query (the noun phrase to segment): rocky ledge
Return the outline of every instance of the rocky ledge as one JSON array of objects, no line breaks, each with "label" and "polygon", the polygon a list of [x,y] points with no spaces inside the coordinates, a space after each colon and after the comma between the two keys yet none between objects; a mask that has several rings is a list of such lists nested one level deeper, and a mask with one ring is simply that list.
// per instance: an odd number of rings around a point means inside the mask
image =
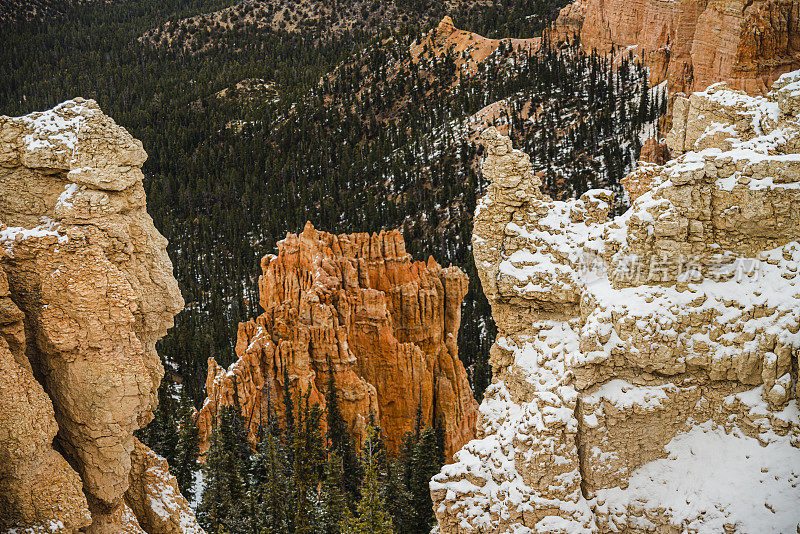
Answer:
[{"label": "rocky ledge", "polygon": [[609,220],[610,192],[591,190],[576,201],[556,202],[539,192],[540,179],[530,172],[529,158],[493,129],[483,134],[488,148],[482,171],[492,183],[476,210],[473,240],[475,260],[500,333],[490,355],[495,377],[480,407],[477,435],[430,484],[441,533],[760,532],[794,533],[800,526],[800,423],[798,373],[800,341],[800,73],[782,75],[766,97],[752,97],[719,84],[676,101],[668,143],[675,157],[663,165],[643,162],[624,182],[634,200],[627,213]]},{"label": "rocky ledge", "polygon": [[73,99],[44,112],[13,118],[0,116],[0,406],[0,530],[21,529],[27,532],[145,533],[202,533],[162,459],[133,438],[133,431],[149,423],[157,402],[157,389],[164,372],[154,345],[166,332],[183,303],[166,250],[167,240],[157,232],[146,210],[141,168],[146,156],[141,143],[102,112],[93,100]]}]

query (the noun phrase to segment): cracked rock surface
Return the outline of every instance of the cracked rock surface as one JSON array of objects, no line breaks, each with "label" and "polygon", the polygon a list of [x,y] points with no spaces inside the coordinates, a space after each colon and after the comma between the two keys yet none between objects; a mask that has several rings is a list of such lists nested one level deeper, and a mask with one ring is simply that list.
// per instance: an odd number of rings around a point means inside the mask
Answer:
[{"label": "cracked rock surface", "polygon": [[477,436],[430,483],[440,533],[486,532],[542,533],[797,532],[800,517],[800,421],[798,377],[800,337],[800,73],[783,74],[766,97],[753,97],[719,83],[674,103],[673,129],[667,139],[673,158],[662,165],[643,161],[623,182],[634,200],[628,212],[609,219],[611,192],[592,189],[579,199],[559,203],[542,194],[528,158],[492,128],[482,135],[488,148],[482,171],[492,183],[476,208],[473,241],[474,259],[499,332],[491,353],[494,378],[479,409]]},{"label": "cracked rock surface", "polygon": [[[146,455],[132,434],[151,420],[163,371],[155,346],[184,305],[166,251],[167,240],[157,232],[146,210],[141,167],[147,157],[140,142],[102,112],[93,100],[73,99],[47,111],[14,118],[0,116],[0,367],[0,402],[6,409],[0,416],[0,527],[63,532],[165,532],[140,505],[143,485],[130,483],[136,460]],[[186,501],[177,494],[174,507],[164,512],[186,528],[180,532],[200,532]]]}]

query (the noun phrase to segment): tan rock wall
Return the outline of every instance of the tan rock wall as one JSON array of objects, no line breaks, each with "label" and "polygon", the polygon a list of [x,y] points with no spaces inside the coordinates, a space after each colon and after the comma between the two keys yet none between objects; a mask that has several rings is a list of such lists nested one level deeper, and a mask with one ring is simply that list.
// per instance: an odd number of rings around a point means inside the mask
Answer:
[{"label": "tan rock wall", "polygon": [[39,383],[34,379],[24,351],[23,315],[10,298],[5,274],[0,269],[0,400],[5,408],[0,413],[0,519],[0,528],[8,528],[15,524],[29,524],[48,525],[60,521],[69,532],[91,523],[85,496],[81,490],[81,480],[61,455],[51,447],[58,428],[54,416],[52,403]]},{"label": "tan rock wall", "polygon": [[651,84],[668,81],[671,94],[701,90],[718,81],[727,81],[731,86],[752,93],[764,93],[777,77],[800,66],[800,4],[795,0],[760,0],[753,2],[738,0],[637,0],[633,1],[601,0],[579,0],[563,9],[550,31],[553,40],[567,40],[577,34],[584,49],[627,56],[629,51],[640,58],[650,69]]},{"label": "tan rock wall", "polygon": [[474,257],[499,333],[491,352],[493,380],[479,409],[477,439],[465,445],[429,484],[441,533],[505,532],[794,532],[800,525],[798,477],[800,473],[800,418],[797,369],[800,358],[800,175],[795,167],[800,158],[800,75],[799,71],[780,77],[767,97],[754,97],[720,84],[674,102],[673,130],[667,138],[674,158],[662,164],[644,162],[623,181],[633,201],[627,213],[609,220],[610,192],[594,189],[575,201],[555,202],[540,192],[541,178],[531,172],[529,158],[491,128],[483,134],[488,149],[482,170],[491,183],[476,210],[473,239]]},{"label": "tan rock wall", "polygon": [[[27,448],[27,454],[12,453],[8,470],[17,478],[10,488],[0,488],[0,503],[6,503],[13,526],[76,532],[79,527],[95,533],[144,530],[151,534],[162,531],[138,522],[137,516],[125,502],[132,468],[131,458],[136,443],[132,433],[151,421],[163,369],[154,346],[183,304],[166,250],[166,239],[157,232],[147,212],[140,168],[146,157],[141,145],[89,100],[75,99],[48,111],[16,118],[0,117],[0,301],[6,319],[1,321],[7,362],[18,377],[13,386],[25,394],[7,399],[13,409],[39,414],[35,421],[2,422],[0,452]],[[42,497],[59,486],[60,504],[48,507]],[[40,429],[22,428],[30,423],[43,425]]]}]

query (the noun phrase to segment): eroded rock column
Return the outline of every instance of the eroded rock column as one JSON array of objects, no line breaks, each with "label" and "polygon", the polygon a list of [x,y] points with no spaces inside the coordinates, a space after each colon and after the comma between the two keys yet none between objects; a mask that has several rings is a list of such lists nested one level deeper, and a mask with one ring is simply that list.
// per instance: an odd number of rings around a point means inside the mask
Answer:
[{"label": "eroded rock column", "polygon": [[431,425],[438,417],[445,424],[447,457],[473,437],[477,406],[458,354],[457,342],[461,302],[467,290],[467,278],[457,267],[443,268],[430,257],[427,262],[413,261],[398,230],[373,234],[334,235],[316,230],[309,222],[300,235],[290,234],[279,244],[278,256],[266,256],[262,261],[263,274],[260,279],[260,303],[265,312],[254,320],[240,324],[236,348],[239,359],[226,371],[210,360],[206,386],[208,397],[199,417],[201,437],[208,438],[219,405],[233,405],[235,392],[253,437],[266,416],[268,401],[279,416],[283,415],[283,390],[288,386],[295,395],[309,394],[311,403],[317,402],[324,408],[330,365],[340,396],[343,414],[359,444],[371,410],[378,421],[390,450],[397,451],[405,432],[412,429],[418,404],[422,409],[423,425]]},{"label": "eroded rock column", "polygon": [[[38,494],[17,495],[0,491],[0,502],[10,502],[13,526],[55,528],[68,533],[85,526],[87,532],[155,532],[141,511],[133,512],[126,502],[136,442],[132,432],[151,421],[163,370],[154,343],[165,334],[183,304],[166,250],[166,239],[157,232],[146,210],[141,168],[146,156],[140,142],[102,113],[94,101],[75,99],[48,111],[16,118],[0,117],[0,271],[9,282],[2,287],[17,310],[5,306],[24,328],[3,327],[13,332],[4,343],[12,348],[19,386],[29,394],[28,408],[42,414],[36,439],[43,444],[29,451],[27,458],[13,457],[11,471],[20,471],[26,462],[37,462],[42,468],[57,465],[64,482],[63,506],[72,510],[65,519],[41,506]],[[186,532],[199,532],[184,498],[179,503],[187,513]],[[0,442],[0,450],[14,451],[14,440]],[[43,485],[48,479],[43,473],[32,477],[33,484]],[[16,429],[9,435],[18,439],[31,433]],[[38,402],[44,392],[52,404]],[[69,493],[79,480],[82,491]],[[44,414],[52,406],[51,424]]]}]

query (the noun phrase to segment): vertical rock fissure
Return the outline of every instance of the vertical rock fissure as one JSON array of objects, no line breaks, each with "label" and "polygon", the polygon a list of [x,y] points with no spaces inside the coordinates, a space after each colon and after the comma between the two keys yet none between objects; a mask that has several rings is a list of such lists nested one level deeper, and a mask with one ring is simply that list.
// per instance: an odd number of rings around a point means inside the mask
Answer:
[{"label": "vertical rock fissure", "polygon": [[583,413],[582,400],[579,396],[576,401],[576,405],[573,414],[576,421],[577,429],[575,436],[575,445],[577,452],[578,467],[577,468],[580,475],[580,487],[581,493],[584,499],[591,499],[586,483],[586,470],[587,468],[585,460],[587,452],[583,442],[583,438],[582,434],[583,430],[582,417]]}]

